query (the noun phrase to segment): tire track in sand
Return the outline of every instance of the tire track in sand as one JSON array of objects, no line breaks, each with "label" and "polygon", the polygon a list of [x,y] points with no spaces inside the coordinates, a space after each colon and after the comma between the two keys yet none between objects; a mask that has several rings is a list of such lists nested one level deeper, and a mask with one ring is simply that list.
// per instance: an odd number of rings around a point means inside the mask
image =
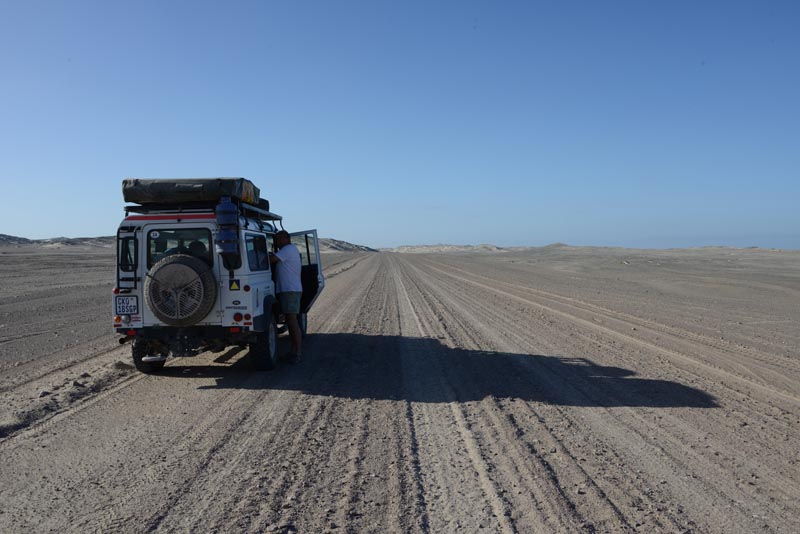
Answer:
[{"label": "tire track in sand", "polygon": [[[575,429],[586,428],[585,436],[605,436],[605,444],[599,444],[604,456],[616,456],[616,452],[626,452],[633,455],[610,464],[600,472],[595,470],[591,478],[603,480],[602,472],[617,465],[627,465],[641,462],[641,446],[646,446],[647,458],[661,458],[660,462],[647,462],[639,467],[654,472],[649,482],[638,474],[633,478],[623,471],[613,475],[615,480],[627,480],[637,511],[643,509],[649,513],[648,519],[659,518],[659,528],[688,528],[687,519],[680,507],[667,509],[664,502],[702,504],[712,496],[716,504],[705,512],[696,513],[695,519],[715,517],[711,525],[734,525],[723,511],[730,506],[740,507],[737,503],[743,498],[741,489],[732,485],[731,467],[719,461],[725,459],[712,449],[698,449],[685,439],[704,425],[700,422],[679,417],[671,417],[669,411],[664,412],[670,419],[668,426],[672,431],[667,434],[661,416],[655,417],[651,410],[625,408],[607,412],[609,417],[601,418],[592,411],[586,411],[586,419],[569,416],[569,410],[561,410]],[[514,322],[505,306],[496,301],[492,306],[485,307],[480,319],[473,317],[471,331],[491,330],[490,325],[497,326],[500,333],[515,347],[531,347],[531,337],[510,327]],[[746,481],[751,473],[758,472],[762,478],[774,479],[773,494],[777,499],[761,503],[775,517],[786,513],[781,503],[793,485],[791,476],[776,470],[768,478],[763,455],[760,461],[753,459],[745,460],[755,471],[737,465],[736,471],[746,471],[741,475],[745,489],[750,487]],[[469,297],[458,303],[453,302],[444,308],[465,310],[480,309],[481,300],[488,302],[487,295],[448,284],[440,287],[437,283],[433,287],[448,298]],[[580,376],[556,377],[544,379],[544,383],[562,383],[578,397],[586,397],[586,405],[593,405],[591,394],[598,394],[598,388],[590,383],[572,384]],[[626,494],[620,494],[615,487],[605,486],[618,503],[626,503]],[[695,472],[704,472],[718,482],[706,484]],[[740,510],[739,524],[752,522],[746,510]],[[537,374],[552,372],[547,367],[535,366]],[[713,412],[721,422],[728,422],[726,414]],[[606,389],[599,392],[604,398],[615,391]],[[619,439],[624,436],[639,436],[634,441]],[[585,426],[589,419],[594,421],[594,430]],[[623,447],[626,443],[635,446],[638,452]],[[415,277],[422,280],[428,276],[420,271]],[[731,429],[730,437],[738,438],[739,433]],[[552,421],[562,418],[550,415],[545,420]],[[690,494],[696,497],[689,502],[683,497]],[[708,451],[708,456],[697,456],[703,450]],[[503,347],[509,343],[498,341]],[[563,342],[557,342],[558,347],[563,347]],[[450,279],[439,273],[441,279]],[[504,300],[514,301],[501,295]],[[462,313],[466,318],[472,314]],[[635,445],[636,440],[643,445]],[[536,362],[536,358],[527,361]]]},{"label": "tire track in sand", "polygon": [[[447,401],[451,416],[455,422],[457,430],[472,467],[478,478],[481,489],[491,508],[499,532],[510,533],[517,531],[510,518],[510,511],[507,503],[495,485],[489,473],[489,467],[481,454],[481,450],[466,420],[463,410],[451,385],[444,380],[444,376],[439,372],[436,377]],[[404,335],[413,335],[425,338],[428,334],[411,300],[402,271],[395,266],[395,280],[400,302],[401,314],[412,318],[417,331],[404,333]]]},{"label": "tire track in sand", "polygon": [[[491,469],[503,489],[520,488],[524,491],[506,492],[511,512],[523,531],[551,532],[558,530],[573,530],[594,527],[588,518],[606,529],[618,530],[630,526],[618,508],[594,482],[558,436],[546,430],[548,426],[537,413],[540,425],[534,443],[523,439],[524,433],[512,413],[507,413],[495,397],[490,395],[477,403],[466,403],[484,449],[501,448],[500,461],[494,462]],[[452,300],[452,293],[430,284],[431,278],[411,264],[403,262],[404,267],[415,272],[406,276],[416,286],[418,297],[439,320],[435,333],[451,347],[492,350],[486,341],[478,337],[483,329],[468,321],[463,305]],[[481,388],[476,380],[489,378],[471,370],[465,362],[463,369],[441,369],[461,398]],[[580,487],[579,499],[566,491],[571,487]],[[453,368],[459,366],[459,361],[453,358],[450,363]],[[537,482],[544,480],[548,484],[544,485]]]},{"label": "tire track in sand", "polygon": [[779,390],[735,373],[704,361],[693,358],[681,352],[667,348],[659,344],[627,334],[613,328],[583,318],[573,312],[561,310],[551,305],[529,299],[489,285],[456,275],[452,273],[432,266],[431,269],[449,277],[492,291],[499,293],[508,298],[528,304],[533,304],[565,319],[582,326],[602,332],[607,335],[624,342],[642,347],[648,350],[660,353],[702,369],[721,378],[724,384],[725,379],[747,388],[751,388],[769,396],[778,397],[791,403],[792,408],[800,407],[800,397],[790,392]]}]

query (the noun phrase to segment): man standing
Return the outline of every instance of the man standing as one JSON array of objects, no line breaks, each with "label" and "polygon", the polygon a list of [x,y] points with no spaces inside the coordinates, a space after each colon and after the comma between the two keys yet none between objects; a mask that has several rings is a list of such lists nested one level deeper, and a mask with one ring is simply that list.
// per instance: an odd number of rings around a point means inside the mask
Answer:
[{"label": "man standing", "polygon": [[288,231],[282,230],[274,234],[275,244],[278,250],[270,256],[270,263],[275,266],[276,276],[276,293],[283,313],[284,313],[291,340],[291,350],[286,356],[287,361],[295,361],[301,356],[301,342],[302,336],[298,321],[298,314],[300,310],[300,301],[302,293],[301,272],[301,254],[295,245],[291,243],[291,239]]}]

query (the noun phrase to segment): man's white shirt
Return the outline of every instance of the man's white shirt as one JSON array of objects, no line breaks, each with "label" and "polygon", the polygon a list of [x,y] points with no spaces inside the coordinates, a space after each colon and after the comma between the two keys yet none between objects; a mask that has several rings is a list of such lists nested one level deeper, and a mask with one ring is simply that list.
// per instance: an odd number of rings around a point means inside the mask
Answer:
[{"label": "man's white shirt", "polygon": [[275,265],[276,273],[276,293],[289,292],[302,292],[301,275],[301,256],[299,251],[294,244],[288,243],[274,254],[281,260]]}]

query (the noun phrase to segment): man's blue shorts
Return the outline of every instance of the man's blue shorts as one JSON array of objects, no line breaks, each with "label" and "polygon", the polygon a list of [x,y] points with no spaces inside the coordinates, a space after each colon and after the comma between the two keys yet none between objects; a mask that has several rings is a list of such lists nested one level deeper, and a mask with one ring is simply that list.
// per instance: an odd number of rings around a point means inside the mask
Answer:
[{"label": "man's blue shorts", "polygon": [[289,314],[298,314],[300,310],[300,301],[302,293],[300,292],[282,292],[277,295],[278,297],[282,313]]}]

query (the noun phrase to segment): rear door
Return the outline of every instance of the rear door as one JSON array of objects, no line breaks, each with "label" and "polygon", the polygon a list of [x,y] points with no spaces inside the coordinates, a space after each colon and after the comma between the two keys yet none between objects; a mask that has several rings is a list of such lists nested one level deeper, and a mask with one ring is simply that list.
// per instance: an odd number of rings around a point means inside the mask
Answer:
[{"label": "rear door", "polygon": [[[223,283],[215,264],[219,255],[214,254],[214,244],[213,240],[214,228],[213,224],[199,221],[195,224],[187,225],[182,223],[178,224],[171,220],[166,219],[143,225],[141,231],[145,237],[143,241],[144,251],[140,254],[140,258],[143,262],[143,272],[148,273],[153,266],[165,257],[174,254],[185,254],[194,256],[203,261],[211,268],[214,273],[215,282],[218,286],[217,297],[212,309],[206,317],[199,321],[196,325],[218,324],[220,320],[222,303],[219,284]],[[163,326],[162,321],[156,317],[147,305],[140,305],[144,326]],[[195,249],[195,243],[199,248]]]},{"label": "rear door", "polygon": [[301,278],[303,290],[301,298],[300,309],[300,313],[307,313],[324,287],[324,278],[320,259],[317,232],[315,229],[292,233],[290,234],[291,242],[299,249],[301,256]]}]

